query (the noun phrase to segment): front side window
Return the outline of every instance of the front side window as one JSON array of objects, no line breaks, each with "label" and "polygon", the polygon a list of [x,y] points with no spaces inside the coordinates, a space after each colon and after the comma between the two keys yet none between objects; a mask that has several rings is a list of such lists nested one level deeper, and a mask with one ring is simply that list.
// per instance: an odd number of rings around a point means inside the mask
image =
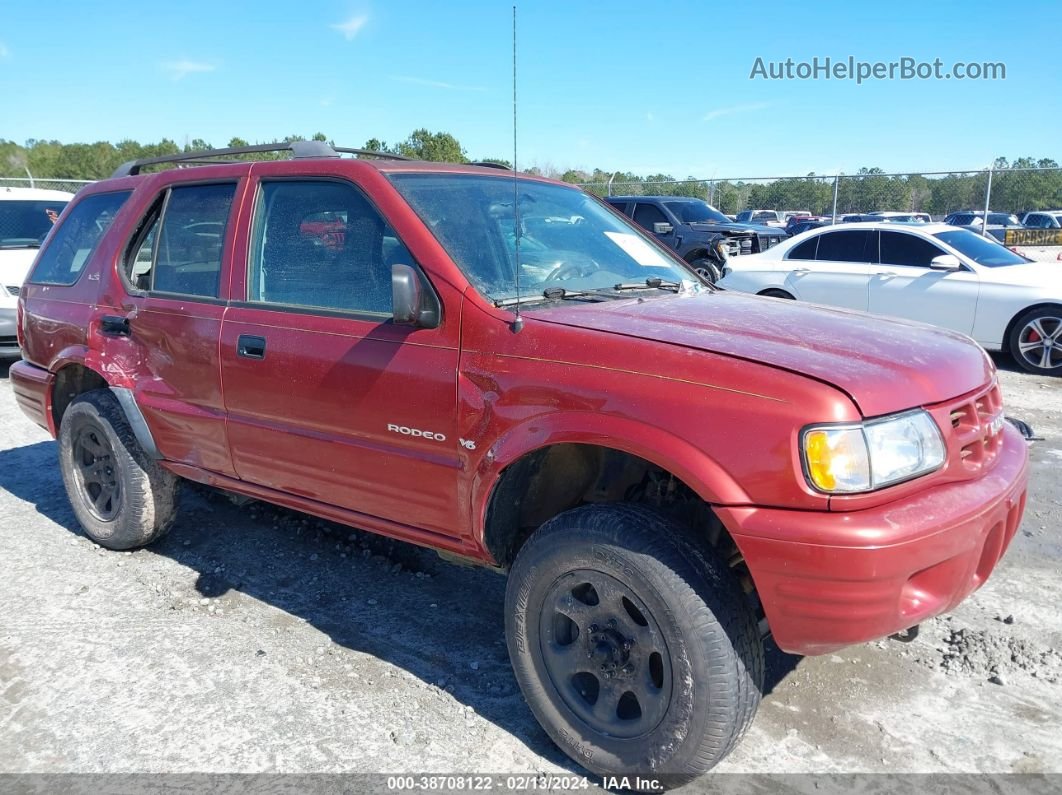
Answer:
[{"label": "front side window", "polygon": [[659,208],[652,204],[644,203],[638,203],[635,208],[634,217],[635,222],[647,230],[653,231],[653,223],[666,223],[668,220],[666,215]]},{"label": "front side window", "polygon": [[129,284],[137,290],[212,298],[218,297],[224,240],[236,184],[222,184],[174,186],[156,203],[143,223],[126,258],[125,271]]},{"label": "front side window", "polygon": [[[476,289],[492,300],[500,301],[516,297],[516,269],[519,262],[521,295],[530,296],[561,287],[567,291],[610,290],[620,283],[642,283],[655,279],[695,285],[695,277],[650,235],[606,209],[595,199],[579,189],[522,179],[509,178],[461,174],[430,174],[394,173],[389,178]],[[519,253],[517,258],[517,217],[520,225]]]},{"label": "front side window", "polygon": [[54,234],[46,249],[42,252],[28,281],[41,284],[71,285],[76,282],[91,254],[109,227],[118,211],[130,195],[129,191],[90,195],[79,201]]},{"label": "front side window", "polygon": [[882,231],[880,235],[880,264],[929,268],[933,258],[946,253],[934,244],[915,235],[898,232]]},{"label": "front side window", "polygon": [[414,265],[412,256],[388,224],[357,188],[347,183],[324,181],[276,181],[262,183],[258,201],[251,258],[251,277],[249,295],[251,301],[339,311],[388,315],[392,314],[391,269],[392,264]]}]

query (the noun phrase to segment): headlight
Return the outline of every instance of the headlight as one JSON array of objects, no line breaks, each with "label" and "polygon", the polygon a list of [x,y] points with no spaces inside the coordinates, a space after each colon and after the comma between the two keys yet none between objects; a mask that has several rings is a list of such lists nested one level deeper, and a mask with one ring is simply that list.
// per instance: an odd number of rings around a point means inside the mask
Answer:
[{"label": "headlight", "polygon": [[851,493],[875,490],[936,470],[943,464],[945,457],[944,441],[934,420],[922,409],[857,424],[812,426],[804,429],[801,435],[802,454],[806,476],[810,485],[818,491],[829,493]]},{"label": "headlight", "polygon": [[721,239],[716,242],[715,246],[716,250],[723,262],[727,261],[729,257],[729,250],[725,239]]}]

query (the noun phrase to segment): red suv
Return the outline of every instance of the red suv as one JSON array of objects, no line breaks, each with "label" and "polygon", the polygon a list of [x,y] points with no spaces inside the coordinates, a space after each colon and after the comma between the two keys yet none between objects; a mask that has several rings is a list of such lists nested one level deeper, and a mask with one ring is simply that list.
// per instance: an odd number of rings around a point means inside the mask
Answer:
[{"label": "red suv", "polygon": [[23,360],[9,371],[17,400],[30,417],[58,438],[59,463],[73,508],[87,535],[104,547],[127,549],[155,541],[173,524],[182,480],[196,481],[426,546],[508,572],[506,636],[517,679],[532,711],[562,750],[597,774],[648,774],[674,785],[708,770],[733,748],[754,717],[764,676],[763,636],[790,652],[813,655],[898,632],[951,608],[985,581],[1017,531],[1025,501],[1028,460],[1023,439],[1005,422],[993,363],[964,335],[856,313],[725,292],[705,283],[669,250],[599,200],[569,185],[491,168],[342,156],[328,145],[299,142],[287,160],[201,164],[230,150],[176,156],[199,164],[144,174],[142,160],[79,192],[46,241],[18,301]]}]

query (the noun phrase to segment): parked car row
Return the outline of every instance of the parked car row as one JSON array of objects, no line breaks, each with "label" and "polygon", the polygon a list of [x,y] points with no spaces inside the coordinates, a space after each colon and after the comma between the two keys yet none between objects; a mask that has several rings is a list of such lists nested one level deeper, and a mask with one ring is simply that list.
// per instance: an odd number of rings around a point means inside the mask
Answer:
[{"label": "parked car row", "polygon": [[802,300],[923,322],[969,335],[988,350],[1007,351],[1024,370],[1044,374],[1062,374],[1062,266],[1052,262],[1035,262],[972,230],[945,224],[916,224],[860,223],[813,230],[794,236],[767,252],[730,261],[720,282],[723,287],[777,298]]}]

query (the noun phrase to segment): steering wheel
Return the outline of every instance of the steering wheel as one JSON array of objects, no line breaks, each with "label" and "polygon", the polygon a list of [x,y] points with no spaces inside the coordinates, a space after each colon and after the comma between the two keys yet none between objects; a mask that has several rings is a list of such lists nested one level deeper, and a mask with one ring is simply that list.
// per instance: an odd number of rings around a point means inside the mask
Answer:
[{"label": "steering wheel", "polygon": [[564,262],[552,271],[543,282],[560,281],[578,277],[587,276],[601,269],[599,265],[592,260],[584,260],[580,261]]}]

